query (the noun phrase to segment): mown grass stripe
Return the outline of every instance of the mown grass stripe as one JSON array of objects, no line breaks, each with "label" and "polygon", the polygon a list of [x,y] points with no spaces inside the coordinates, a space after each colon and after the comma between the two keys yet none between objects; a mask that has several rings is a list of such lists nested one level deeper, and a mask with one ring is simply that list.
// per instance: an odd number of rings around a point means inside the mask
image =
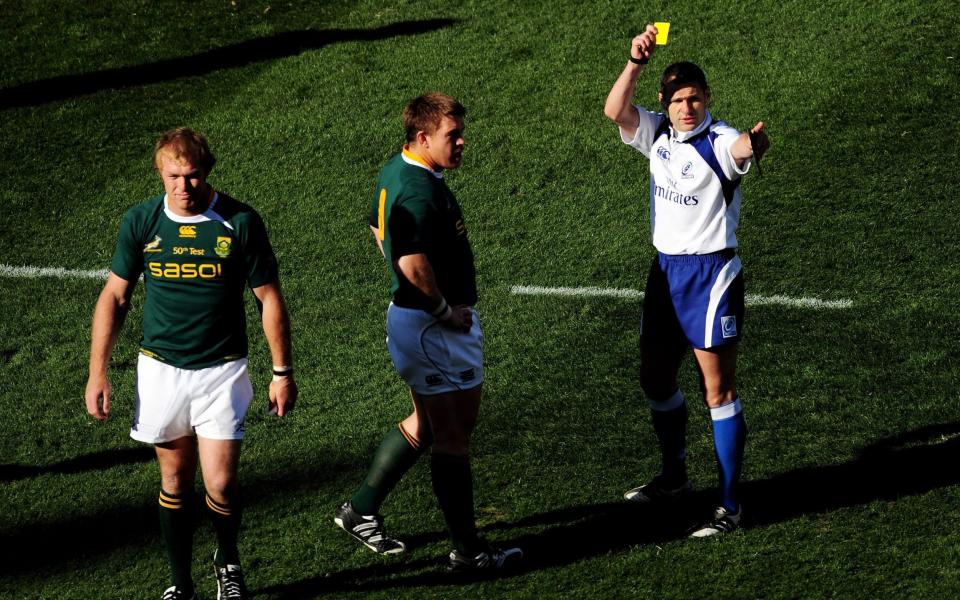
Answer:
[{"label": "mown grass stripe", "polygon": [[0,276],[18,278],[54,278],[65,279],[72,278],[95,279],[107,279],[109,272],[107,269],[97,270],[79,270],[53,267],[16,266],[0,264]]},{"label": "mown grass stripe", "polygon": [[[557,296],[635,298],[642,299],[645,293],[639,290],[616,288],[584,287],[549,287],[516,285],[511,287],[511,293],[515,295],[538,295]],[[804,297],[797,298],[780,295],[767,296],[755,295],[746,295],[746,304],[755,306],[764,305],[777,305],[801,308],[824,309],[843,309],[852,307],[853,302],[847,299],[835,300],[824,300],[816,298]]]}]

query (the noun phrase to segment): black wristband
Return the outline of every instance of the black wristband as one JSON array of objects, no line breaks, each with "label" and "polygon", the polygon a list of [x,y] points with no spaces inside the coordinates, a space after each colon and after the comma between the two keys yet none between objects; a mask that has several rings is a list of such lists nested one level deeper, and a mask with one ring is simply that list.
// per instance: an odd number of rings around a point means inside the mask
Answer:
[{"label": "black wristband", "polygon": [[275,369],[272,372],[275,377],[279,377],[292,376],[293,374],[293,368],[291,367],[286,369],[281,370]]},{"label": "black wristband", "polygon": [[649,62],[649,58],[642,58],[638,59],[630,55],[629,59],[632,63],[640,65],[645,65]]}]

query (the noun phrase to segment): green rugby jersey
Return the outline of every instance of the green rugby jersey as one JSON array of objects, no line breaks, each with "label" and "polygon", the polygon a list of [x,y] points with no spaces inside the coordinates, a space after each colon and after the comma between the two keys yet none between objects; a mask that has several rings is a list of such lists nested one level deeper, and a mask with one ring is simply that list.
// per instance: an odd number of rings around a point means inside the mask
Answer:
[{"label": "green rugby jersey", "polygon": [[212,192],[211,206],[202,214],[186,217],[177,215],[166,209],[164,194],[130,209],[124,215],[111,267],[113,274],[133,283],[143,273],[146,292],[143,317],[141,349],[145,354],[179,368],[200,369],[247,356],[246,322],[243,295],[246,284],[253,288],[275,281],[278,275],[277,263],[260,216],[250,207],[226,195]]},{"label": "green rugby jersey", "polygon": [[[474,305],[477,300],[476,280],[473,254],[467,236],[462,212],[456,200],[440,174],[431,170],[418,156],[405,149],[384,166],[379,175],[376,194],[371,207],[370,224],[378,229],[387,262],[391,265],[402,255],[425,253],[434,272],[439,289],[450,305]],[[398,306],[432,311],[435,304],[414,287],[396,268],[391,268],[393,302]]]}]

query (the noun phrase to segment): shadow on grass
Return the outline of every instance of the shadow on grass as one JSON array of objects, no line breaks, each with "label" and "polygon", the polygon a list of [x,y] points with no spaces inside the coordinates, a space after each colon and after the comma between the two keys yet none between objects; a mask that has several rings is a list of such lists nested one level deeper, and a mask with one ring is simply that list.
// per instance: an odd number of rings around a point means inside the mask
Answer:
[{"label": "shadow on grass", "polygon": [[[960,460],[960,423],[931,426],[880,441],[866,448],[856,460],[838,465],[798,469],[764,480],[744,483],[744,501],[749,506],[744,528],[761,526],[879,500],[890,500],[960,483],[960,472],[953,468]],[[510,573],[521,574],[567,564],[640,545],[658,544],[684,538],[691,527],[708,516],[715,498],[714,489],[693,494],[672,506],[654,509],[622,502],[603,503],[565,508],[486,527],[487,532],[505,532],[508,537],[497,536],[499,546],[521,546],[525,553],[523,565]],[[287,585],[266,587],[257,591],[280,599],[311,598],[333,591],[368,591],[419,586],[451,585],[465,581],[442,571],[440,557],[436,560],[400,561],[316,576]],[[539,532],[510,537],[508,532],[536,527]],[[443,536],[439,533],[423,536],[431,541]]]},{"label": "shadow on grass", "polygon": [[[855,460],[843,464],[792,470],[765,480],[745,482],[744,495],[748,510],[745,527],[756,527],[879,500],[890,500],[960,483],[960,472],[951,467],[960,461],[960,422],[926,427],[872,444]],[[671,507],[652,509],[623,502],[610,502],[564,508],[486,527],[502,547],[519,546],[525,550],[523,565],[511,573],[515,575],[568,564],[641,545],[659,544],[683,538],[690,526],[708,514],[715,496],[713,489],[695,493]],[[83,556],[89,559],[127,545],[156,543],[156,506],[153,502],[120,510],[104,510],[57,521],[35,523],[1,532],[8,552],[0,567],[0,573],[23,573],[56,565]],[[441,569],[443,557],[409,561],[399,560],[310,577],[289,584],[266,587],[257,592],[279,598],[311,598],[333,591],[375,590],[421,586],[441,586],[472,581],[452,576]],[[310,493],[320,487],[334,485],[348,489],[361,465],[309,463],[288,469],[281,474],[261,474],[244,479],[245,496],[252,504],[268,503],[295,490]],[[406,540],[417,547],[445,538],[444,532],[427,532]],[[101,467],[109,461],[84,458],[69,462],[72,470],[85,462]],[[36,540],[57,540],[57,544],[37,545]]]},{"label": "shadow on grass", "polygon": [[[21,575],[31,572],[68,568],[67,563],[82,558],[89,561],[128,546],[153,544],[159,550],[159,524],[156,501],[152,499],[143,503],[119,507],[113,506],[82,505],[76,512],[61,518],[49,517],[43,520],[0,530],[0,537],[4,542],[0,558],[0,575],[11,574]],[[346,482],[340,480],[348,475],[354,481],[360,468],[359,462],[323,462],[318,460],[300,465],[292,465],[279,472],[270,470],[244,476],[241,481],[245,503],[254,505],[278,503],[291,494],[315,494],[318,487],[335,486],[347,489]],[[207,519],[201,513],[202,491],[198,491],[194,505],[201,528]],[[146,447],[146,451],[153,457],[153,447]],[[202,490],[198,472],[197,490]]]},{"label": "shadow on grass", "polygon": [[404,21],[369,30],[356,29],[301,30],[283,32],[210,50],[191,56],[170,59],[147,64],[122,67],[86,73],[58,76],[0,89],[0,109],[22,106],[28,106],[85,95],[107,89],[129,87],[166,81],[182,77],[201,75],[219,70],[239,67],[253,63],[292,56],[331,44],[352,41],[375,41],[399,36],[416,35],[449,27],[457,23],[456,19],[428,19],[416,21]]},{"label": "shadow on grass", "polygon": [[960,483],[960,470],[955,468],[960,461],[960,422],[923,427],[917,430],[881,440],[865,448],[856,460],[838,465],[797,469],[765,480],[746,482],[744,486],[744,501],[749,507],[749,526],[758,526],[785,521],[803,515],[822,513],[841,508],[925,493],[932,490]]},{"label": "shadow on grass", "polygon": [[156,456],[152,447],[136,447],[102,451],[77,457],[46,466],[35,466],[16,464],[0,464],[0,482],[8,482],[50,473],[65,474],[73,474],[82,472],[108,469],[120,465],[141,463],[150,461]]},{"label": "shadow on grass", "polygon": [[[531,527],[547,527],[547,529],[533,534],[510,537],[497,536],[497,545],[504,547],[521,547],[524,551],[523,564],[497,576],[514,576],[555,566],[570,564],[584,559],[637,545],[653,544],[681,537],[693,523],[689,517],[700,495],[696,495],[668,509],[652,510],[623,502],[605,503],[568,508],[532,516],[508,523],[500,523],[484,528],[484,532],[509,531]],[[373,563],[365,567],[318,575],[287,585],[272,586],[259,589],[257,593],[284,600],[315,598],[331,592],[352,591],[366,592],[396,588],[457,585],[490,579],[488,574],[455,574],[445,571],[445,557],[439,556],[434,559]],[[446,536],[438,533],[426,536],[432,541]],[[403,537],[413,547],[417,540]]]}]

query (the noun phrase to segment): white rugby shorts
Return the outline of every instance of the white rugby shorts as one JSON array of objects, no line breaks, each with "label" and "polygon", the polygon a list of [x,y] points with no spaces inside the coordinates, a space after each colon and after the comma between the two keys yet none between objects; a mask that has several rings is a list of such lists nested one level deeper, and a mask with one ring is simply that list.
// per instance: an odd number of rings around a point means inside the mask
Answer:
[{"label": "white rugby shorts", "polygon": [[483,361],[483,336],[477,312],[472,308],[473,322],[470,332],[456,331],[422,310],[399,307],[391,303],[387,312],[387,346],[395,367],[400,375],[417,394],[428,395],[467,390],[482,384],[484,378]]},{"label": "white rugby shorts", "polygon": [[253,389],[249,378],[246,358],[196,370],[177,368],[140,353],[138,358],[135,414],[130,436],[137,441],[154,444],[171,441],[186,436],[196,436],[218,440],[238,440],[244,437],[244,419],[253,397]]}]

